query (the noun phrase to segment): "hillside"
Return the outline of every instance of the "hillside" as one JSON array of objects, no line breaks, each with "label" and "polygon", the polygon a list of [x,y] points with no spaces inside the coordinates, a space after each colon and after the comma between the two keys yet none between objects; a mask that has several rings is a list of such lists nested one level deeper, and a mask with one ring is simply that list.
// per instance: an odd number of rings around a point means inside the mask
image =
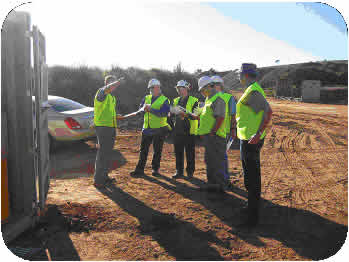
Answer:
[{"label": "hillside", "polygon": [[348,60],[339,60],[337,61],[332,61],[314,62],[295,64],[277,66],[260,68],[259,70],[260,74],[259,79],[261,84],[266,87],[270,86],[271,82],[275,81],[281,78],[287,78],[291,83],[296,85],[300,85],[303,80],[320,80],[323,86],[332,85],[348,86]]},{"label": "hillside", "polygon": [[[192,87],[190,94],[195,96],[202,100],[204,99],[198,92],[197,79],[204,74],[218,74],[224,77],[227,86],[237,89],[241,88],[237,69],[230,71],[218,72],[213,69],[205,72],[198,70],[195,74],[191,74],[183,70],[180,64],[172,71],[157,69],[145,70],[133,67],[125,69],[115,66],[108,71],[104,71],[98,68],[83,66],[75,68],[61,66],[49,67],[49,94],[61,96],[72,99],[88,106],[93,106],[93,100],[96,92],[99,87],[103,86],[103,78],[105,74],[113,74],[117,76],[124,76],[127,80],[117,91],[118,108],[120,113],[123,114],[135,111],[142,99],[148,92],[146,87],[150,78],[158,78],[162,84],[162,91],[168,98],[172,99],[178,96],[174,87],[178,80],[184,79],[191,83]],[[344,86],[348,85],[348,60],[341,60],[339,61],[327,61],[285,65],[259,68],[259,81],[263,88],[270,88],[274,87],[279,79],[287,79],[289,86],[296,85],[298,88],[303,80],[320,80],[322,84],[331,86],[335,85]]]}]

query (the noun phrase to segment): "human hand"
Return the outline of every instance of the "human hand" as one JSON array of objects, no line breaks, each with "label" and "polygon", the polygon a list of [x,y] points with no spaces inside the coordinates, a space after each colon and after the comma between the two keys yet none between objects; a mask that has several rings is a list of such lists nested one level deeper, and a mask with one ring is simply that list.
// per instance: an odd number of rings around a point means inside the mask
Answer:
[{"label": "human hand", "polygon": [[181,111],[179,114],[182,120],[185,119],[183,118],[187,116],[187,114],[185,112]]},{"label": "human hand", "polygon": [[144,110],[146,112],[150,112],[151,106],[152,105],[145,105]]},{"label": "human hand", "polygon": [[120,114],[117,114],[116,119],[118,120],[122,120],[126,118]]}]

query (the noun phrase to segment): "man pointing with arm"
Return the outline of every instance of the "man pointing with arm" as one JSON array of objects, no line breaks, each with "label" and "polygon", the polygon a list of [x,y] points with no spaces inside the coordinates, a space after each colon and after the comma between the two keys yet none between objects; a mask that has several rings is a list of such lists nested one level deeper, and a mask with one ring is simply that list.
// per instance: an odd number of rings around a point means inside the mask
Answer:
[{"label": "man pointing with arm", "polygon": [[105,86],[99,89],[98,90],[95,96],[94,103],[94,123],[96,127],[96,131],[99,147],[97,152],[95,164],[94,185],[97,187],[103,187],[105,184],[114,181],[110,178],[108,176],[110,162],[110,158],[111,154],[115,141],[117,123],[117,119],[121,119],[124,118],[120,115],[117,115],[115,110],[116,104],[115,91],[122,81],[116,81],[115,76],[110,75],[105,77]]}]

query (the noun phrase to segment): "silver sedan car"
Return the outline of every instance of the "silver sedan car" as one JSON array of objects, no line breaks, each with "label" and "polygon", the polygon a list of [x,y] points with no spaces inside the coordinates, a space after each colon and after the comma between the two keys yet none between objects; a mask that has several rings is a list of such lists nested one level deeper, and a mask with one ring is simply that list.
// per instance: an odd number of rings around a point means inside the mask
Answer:
[{"label": "silver sedan car", "polygon": [[[57,144],[57,142],[83,140],[91,138],[96,137],[96,134],[94,126],[94,107],[88,107],[72,100],[65,98],[57,96],[53,96],[49,95],[48,98],[49,109],[48,110],[48,128],[50,144],[51,151]],[[33,98],[34,103],[35,98]]]}]

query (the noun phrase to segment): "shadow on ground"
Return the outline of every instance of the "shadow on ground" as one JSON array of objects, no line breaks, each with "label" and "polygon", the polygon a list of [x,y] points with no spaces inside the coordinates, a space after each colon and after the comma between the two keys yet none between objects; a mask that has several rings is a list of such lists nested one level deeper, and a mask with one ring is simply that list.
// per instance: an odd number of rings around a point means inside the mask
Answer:
[{"label": "shadow on ground", "polygon": [[205,232],[198,229],[191,223],[177,219],[174,214],[164,214],[149,207],[142,202],[117,187],[111,185],[106,188],[100,190],[101,193],[107,196],[130,215],[138,219],[140,223],[140,231],[144,234],[149,235],[155,240],[172,256],[179,260],[224,260],[217,251],[208,244],[210,243],[214,243],[218,245],[229,246],[229,243],[226,243],[218,239],[213,232]]},{"label": "shadow on ground", "polygon": [[59,210],[57,206],[53,205],[49,205],[45,214],[35,228],[26,231],[13,241],[8,244],[8,248],[16,255],[26,260],[39,261],[72,261],[81,260],[69,236],[69,232],[75,229],[71,225],[71,223]]},{"label": "shadow on ground", "polygon": [[[275,204],[268,200],[261,199],[261,216],[260,223],[254,230],[242,230],[237,226],[245,219],[241,214],[242,207],[246,206],[246,201],[242,199],[247,197],[247,193],[236,187],[231,188],[234,194],[201,192],[196,189],[176,180],[160,175],[156,177],[144,176],[140,177],[161,186],[166,189],[182,195],[183,197],[199,203],[209,210],[225,223],[232,227],[231,233],[236,235],[245,241],[256,246],[262,246],[266,245],[259,239],[261,237],[274,239],[281,242],[286,246],[293,249],[301,256],[314,260],[321,260],[330,257],[338,252],[344,243],[347,235],[348,227],[344,225],[336,223],[309,211]],[[198,186],[203,185],[204,181],[194,178],[185,178],[190,182]],[[172,185],[162,182],[162,180],[172,183]],[[235,193],[241,197],[234,196]]]},{"label": "shadow on ground", "polygon": [[[50,177],[54,179],[79,178],[80,177],[93,176],[95,167],[95,160],[97,151],[95,139],[91,141],[83,142],[79,141],[60,145],[60,147],[56,149],[56,151],[50,154]],[[121,153],[117,150],[113,149],[111,156],[110,170],[114,170],[119,168],[127,163],[127,161]]]}]

